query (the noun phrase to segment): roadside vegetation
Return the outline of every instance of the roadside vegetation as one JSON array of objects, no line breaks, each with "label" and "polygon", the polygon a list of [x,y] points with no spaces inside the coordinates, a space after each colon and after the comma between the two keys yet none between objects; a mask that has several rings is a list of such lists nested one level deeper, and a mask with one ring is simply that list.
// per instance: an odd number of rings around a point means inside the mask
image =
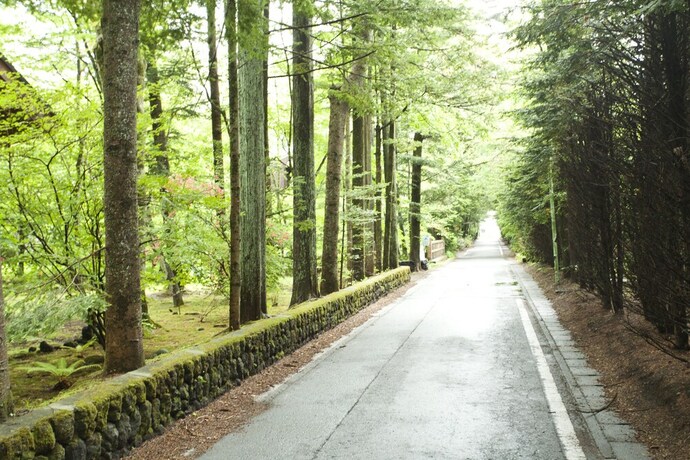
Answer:
[{"label": "roadside vegetation", "polygon": [[406,263],[418,271],[426,243],[441,239],[450,255],[475,238],[480,219],[496,204],[496,179],[486,188],[497,146],[507,143],[491,134],[500,124],[500,88],[508,75],[494,59],[489,37],[478,32],[475,11],[454,2],[434,1],[230,2],[175,0],[101,2],[24,0],[0,2],[2,42],[0,96],[0,201],[0,337],[9,354],[10,368],[0,366],[0,417],[50,401],[59,390],[74,391],[104,376],[133,370],[160,354],[212,337]]}]

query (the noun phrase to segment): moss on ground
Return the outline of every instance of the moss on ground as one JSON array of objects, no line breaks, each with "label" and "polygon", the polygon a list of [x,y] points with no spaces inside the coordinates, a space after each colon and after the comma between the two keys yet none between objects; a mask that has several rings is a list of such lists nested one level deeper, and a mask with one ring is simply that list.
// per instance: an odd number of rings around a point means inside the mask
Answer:
[{"label": "moss on ground", "polygon": [[[224,331],[228,324],[228,307],[226,298],[217,294],[198,292],[190,292],[185,295],[185,304],[179,311],[172,307],[172,297],[161,293],[154,293],[148,296],[149,311],[153,322],[161,326],[156,328],[146,328],[144,334],[144,346],[147,362],[154,361],[168,352],[206,342]],[[29,409],[40,407],[101,382],[103,378],[100,370],[80,374],[72,380],[74,384],[71,388],[61,391],[52,390],[54,383],[49,376],[38,373],[30,374],[21,369],[38,361],[53,362],[65,357],[70,363],[78,359],[96,359],[104,353],[98,345],[79,352],[74,349],[62,348],[51,353],[27,352],[29,346],[37,346],[37,342],[26,343],[13,347],[10,360],[10,368],[15,406],[15,412],[21,413]],[[277,290],[268,294],[270,315],[280,314],[287,311],[290,298],[291,278],[287,277],[280,280]],[[69,328],[72,334],[77,335],[82,324],[72,324]],[[64,341],[67,333],[63,331],[57,336]],[[48,341],[56,345],[60,342]]]}]

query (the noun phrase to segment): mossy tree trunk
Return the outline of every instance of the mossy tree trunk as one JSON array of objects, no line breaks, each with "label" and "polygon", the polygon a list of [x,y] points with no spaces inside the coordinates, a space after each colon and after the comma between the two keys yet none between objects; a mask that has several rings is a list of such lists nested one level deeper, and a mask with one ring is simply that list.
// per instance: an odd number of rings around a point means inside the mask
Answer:
[{"label": "mossy tree trunk", "polygon": [[139,14],[139,0],[104,0],[102,21],[104,65],[103,72],[104,120],[104,210],[106,245],[105,265],[106,293],[109,304],[105,317],[107,330],[105,352],[105,373],[127,372],[141,367],[144,363],[141,317],[140,273],[137,196],[137,73]]},{"label": "mossy tree trunk", "polygon": [[[264,43],[248,43],[248,40],[241,40],[239,44],[238,86],[240,159],[241,259],[241,323],[260,319],[265,308],[265,210],[266,200],[264,122],[264,85],[263,56],[265,49]],[[253,0],[238,3],[238,11],[239,37],[257,36],[257,30],[264,31],[263,1]],[[243,31],[246,26],[249,30]]]},{"label": "mossy tree trunk", "polygon": [[418,271],[420,267],[420,227],[421,195],[422,167],[421,159],[422,157],[422,143],[424,139],[422,135],[417,132],[414,136],[415,147],[413,153],[413,158],[411,176],[411,190],[410,213],[410,260],[412,263],[412,271]]},{"label": "mossy tree trunk", "polygon": [[9,365],[7,349],[7,342],[5,330],[5,313],[3,291],[2,264],[3,260],[0,255],[0,422],[5,422],[12,412],[13,408],[10,381]]},{"label": "mossy tree trunk", "polygon": [[329,96],[330,106],[326,182],[322,260],[321,290],[322,296],[339,290],[338,267],[338,233],[340,217],[339,211],[340,203],[340,193],[342,174],[343,145],[345,133],[345,126],[349,109],[347,102],[339,98],[337,92],[339,88],[331,88]]},{"label": "mossy tree trunk", "polygon": [[318,284],[316,244],[316,205],[314,170],[314,98],[312,64],[312,42],[310,33],[313,5],[310,1],[303,1],[293,6],[293,77],[292,106],[294,175],[293,180],[293,279],[290,305],[296,305],[319,295]]},{"label": "mossy tree trunk", "polygon": [[240,328],[241,279],[241,241],[240,192],[241,188],[240,179],[239,111],[237,47],[237,8],[235,0],[228,0],[226,8],[226,36],[228,44],[229,113],[230,174],[230,275],[229,320],[230,330],[236,330]]}]

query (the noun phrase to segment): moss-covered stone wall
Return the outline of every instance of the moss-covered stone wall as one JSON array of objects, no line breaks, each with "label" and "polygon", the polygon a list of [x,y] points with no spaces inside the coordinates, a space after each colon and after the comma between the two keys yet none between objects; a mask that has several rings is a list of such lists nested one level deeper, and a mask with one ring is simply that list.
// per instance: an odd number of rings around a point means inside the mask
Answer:
[{"label": "moss-covered stone wall", "polygon": [[71,396],[49,406],[12,419],[0,427],[0,459],[40,459],[73,460],[118,458],[130,449],[161,432],[167,424],[205,405],[247,377],[259,372],[285,355],[293,351],[322,332],[333,327],[410,279],[409,268],[401,267],[322,298],[302,304],[281,315],[250,324],[237,331],[194,347],[175,352],[138,370],[113,378],[96,387]]}]

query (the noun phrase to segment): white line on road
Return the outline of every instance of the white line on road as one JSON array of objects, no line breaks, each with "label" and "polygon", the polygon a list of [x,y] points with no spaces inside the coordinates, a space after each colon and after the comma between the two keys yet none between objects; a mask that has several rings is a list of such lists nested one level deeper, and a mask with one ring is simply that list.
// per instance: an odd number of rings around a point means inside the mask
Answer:
[{"label": "white line on road", "polygon": [[516,299],[524,329],[541,378],[544,391],[565,456],[567,460],[585,460],[586,457],[580,445],[573,426],[554,380],[534,329],[531,322],[523,299]]}]

